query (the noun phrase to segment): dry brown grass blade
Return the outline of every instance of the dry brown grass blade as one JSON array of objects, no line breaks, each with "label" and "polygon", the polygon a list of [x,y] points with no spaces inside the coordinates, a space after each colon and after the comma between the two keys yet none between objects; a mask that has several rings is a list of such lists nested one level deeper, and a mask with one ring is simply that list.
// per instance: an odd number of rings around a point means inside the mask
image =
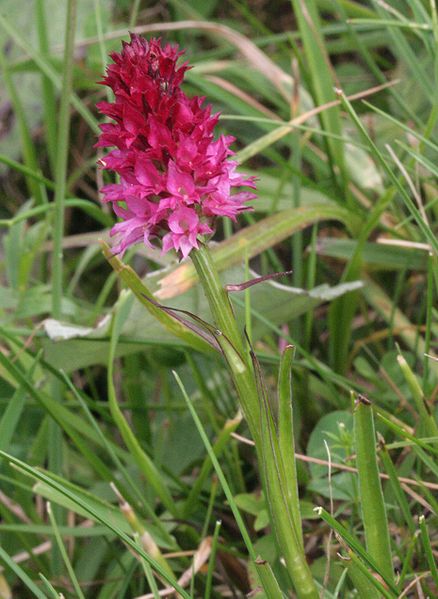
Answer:
[{"label": "dry brown grass blade", "polygon": [[[22,551],[12,556],[12,560],[16,563],[22,563],[27,561],[31,559],[35,556],[44,554],[51,550],[52,546],[52,542],[49,540],[42,543],[31,548],[31,552],[26,551]],[[94,526],[94,522],[91,520],[85,520],[78,526],[86,528],[90,528]],[[0,573],[4,571],[4,567],[0,565]]]},{"label": "dry brown grass blade", "polygon": [[430,244],[419,242],[414,242],[409,240],[397,239],[392,239],[384,237],[378,237],[376,242],[383,245],[387,245],[406,248],[423,250],[426,252],[431,252],[432,248]]},{"label": "dry brown grass blade", "polygon": [[222,89],[232,94],[245,102],[245,103],[259,111],[267,117],[275,121],[281,121],[277,115],[259,102],[253,97],[246,93],[241,89],[235,85],[228,81],[220,77],[216,76],[207,76],[206,79],[211,82],[218,86]]},{"label": "dry brown grass blade", "polygon": [[[405,492],[432,514],[435,513],[433,508],[424,498],[409,487],[409,484],[404,481],[399,477],[400,482],[402,483],[401,486]],[[426,483],[422,482],[422,485],[429,487]]]},{"label": "dry brown grass blade", "polygon": [[402,599],[405,597],[407,597],[409,592],[415,587],[416,587],[419,581],[427,576],[428,576],[429,572],[425,572],[425,573],[415,577],[406,587],[400,595],[398,595],[397,599]]},{"label": "dry brown grass blade", "polygon": [[[22,563],[27,561],[31,559],[35,556],[41,555],[51,550],[52,546],[52,541],[46,541],[36,546],[32,547],[31,552],[26,551],[22,551],[12,556],[12,560],[16,563]],[[0,565],[0,572],[6,571],[4,567]]]},{"label": "dry brown grass blade", "polygon": [[[293,128],[303,124],[319,114],[331,108],[338,106],[342,102],[339,100],[333,100],[324,104],[312,108],[293,118],[287,122],[253,142],[236,154],[237,159],[242,163],[258,153],[267,146],[272,144],[278,141],[293,130]],[[377,86],[358,92],[347,97],[349,101],[359,100],[379,92],[398,83],[400,80],[393,80]]]},{"label": "dry brown grass blade", "polygon": [[31,519],[26,514],[21,506],[15,502],[8,496],[0,490],[0,501],[11,513],[15,515],[18,519],[27,524],[31,523]]},{"label": "dry brown grass blade", "polygon": [[[185,570],[178,580],[178,584],[183,587],[188,586],[193,576],[199,571],[209,558],[211,551],[212,537],[208,536],[202,540],[198,548],[194,554],[193,561],[190,567]],[[172,595],[176,590],[172,587],[168,587],[159,591],[159,595],[162,597]],[[137,599],[153,599],[155,594],[150,593],[134,598]]]},{"label": "dry brown grass blade", "polygon": [[[354,473],[359,472],[356,468],[342,464],[308,456],[299,453],[295,453],[296,459],[309,463],[330,467],[333,469]],[[438,483],[432,483],[424,481],[417,481],[417,480],[404,477],[398,477],[398,479],[402,484],[403,488],[409,485],[422,487],[423,486],[433,490],[438,490]],[[254,442],[251,440],[236,433],[232,433],[232,437],[241,442],[254,447]],[[383,473],[379,473],[380,479],[389,480],[389,476]],[[409,490],[410,494],[414,493],[410,488]]]},{"label": "dry brown grass blade", "polygon": [[[184,20],[173,23],[154,23],[135,27],[130,30],[135,34],[154,33],[161,34],[167,31],[175,31],[188,29],[208,32],[227,41],[237,48],[239,52],[243,55],[250,65],[263,74],[289,102],[292,88],[292,77],[286,73],[250,40],[235,30],[223,24],[205,21],[193,20]],[[127,29],[111,31],[103,36],[104,40],[118,39],[127,36]],[[99,37],[91,37],[77,43],[75,48],[82,48],[99,43]],[[307,102],[310,102],[310,96],[307,95]]]}]

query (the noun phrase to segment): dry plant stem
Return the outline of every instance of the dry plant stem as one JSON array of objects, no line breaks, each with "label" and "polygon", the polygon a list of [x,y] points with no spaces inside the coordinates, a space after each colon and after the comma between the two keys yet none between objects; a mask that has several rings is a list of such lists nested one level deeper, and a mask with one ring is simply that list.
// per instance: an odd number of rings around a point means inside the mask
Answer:
[{"label": "dry plant stem", "polygon": [[262,481],[269,503],[270,515],[276,535],[279,548],[282,553],[299,599],[318,599],[318,593],[305,557],[303,548],[297,533],[297,526],[291,506],[287,501],[288,493],[288,482],[282,465],[276,470],[269,465],[278,465],[278,456],[272,448],[272,444],[263,433],[261,410],[262,398],[259,397],[258,387],[249,354],[238,327],[228,296],[220,281],[218,273],[208,248],[201,244],[198,250],[193,250],[190,254],[206,296],[218,331],[217,338],[228,364],[238,395],[241,406],[254,440],[261,472],[268,466],[270,473],[269,480],[265,473]]},{"label": "dry plant stem", "polygon": [[[333,469],[349,472],[356,473],[358,472],[357,468],[334,462],[308,456],[295,452],[295,458],[301,461],[325,466],[329,466]],[[438,484],[422,480],[416,480],[409,478],[399,476],[398,479],[400,483],[404,483],[407,485],[422,487],[422,486],[434,490],[438,490]],[[231,436],[237,440],[245,444],[253,447],[254,445],[253,441],[243,436],[233,432]],[[390,478],[387,474],[379,472],[379,478],[386,480],[390,480]]]}]

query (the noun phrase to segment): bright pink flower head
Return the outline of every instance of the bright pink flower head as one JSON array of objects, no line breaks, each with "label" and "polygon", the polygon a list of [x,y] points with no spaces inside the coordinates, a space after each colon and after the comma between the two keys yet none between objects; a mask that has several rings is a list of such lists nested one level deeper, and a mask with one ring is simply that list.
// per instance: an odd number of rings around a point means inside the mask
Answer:
[{"label": "bright pink flower head", "polygon": [[102,84],[109,86],[114,93],[115,102],[101,102],[97,105],[99,110],[115,122],[102,124],[98,147],[116,147],[99,162],[102,168],[115,171],[119,176],[119,183],[106,185],[101,189],[105,202],[112,202],[114,211],[121,220],[110,231],[118,239],[113,253],[122,253],[131,245],[142,242],[151,247],[153,240],[160,240],[163,253],[173,248],[185,258],[198,245],[198,236],[213,233],[216,216],[225,216],[235,220],[237,213],[250,208],[244,204],[256,196],[248,191],[232,192],[240,186],[255,188],[254,178],[235,172],[237,162],[228,159],[233,153],[229,147],[235,138],[222,135],[215,141],[214,131],[219,115],[211,115],[211,105],[202,107],[204,99],[199,97],[188,98],[180,87],[188,67],[186,63],[177,65],[181,52],[175,47],[161,44],[161,39],[146,40],[132,33],[130,43],[123,42],[122,52],[110,55],[114,63],[109,66]]}]

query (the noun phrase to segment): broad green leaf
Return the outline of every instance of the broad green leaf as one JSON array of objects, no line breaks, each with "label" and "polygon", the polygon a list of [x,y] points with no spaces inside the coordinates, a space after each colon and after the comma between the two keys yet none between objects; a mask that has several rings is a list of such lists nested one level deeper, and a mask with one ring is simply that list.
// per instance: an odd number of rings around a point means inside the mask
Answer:
[{"label": "broad green leaf", "polygon": [[[326,220],[335,220],[344,223],[348,229],[353,229],[358,226],[358,218],[348,210],[333,203],[326,202],[282,211],[243,229],[228,239],[212,247],[212,252],[217,268],[221,271],[237,264],[241,264],[245,253],[249,259],[274,246],[295,233],[315,223]],[[174,297],[194,285],[197,279],[194,267],[190,262],[186,262],[166,276],[161,279],[160,284],[161,289],[155,296],[161,299],[166,299]]]},{"label": "broad green leaf", "polygon": [[[346,411],[334,411],[322,417],[311,433],[307,447],[307,456],[337,463],[345,463],[346,458],[351,454],[352,440],[353,422],[351,413]],[[310,486],[312,490],[329,498],[331,492],[333,499],[350,500],[354,497],[354,488],[351,473],[339,472],[333,469],[330,484],[328,479],[329,471],[329,466],[310,463],[309,468],[312,479]]]},{"label": "broad green leaf", "polygon": [[[427,252],[416,248],[394,246],[372,242],[366,242],[363,247],[362,254],[362,260],[369,268],[385,270],[397,270],[401,269],[426,270],[427,266]],[[317,242],[317,254],[340,259],[344,261],[350,260],[356,251],[357,245],[357,241],[353,239],[344,239],[325,237],[320,237]]]},{"label": "broad green leaf", "polygon": [[[108,347],[109,322],[105,318],[97,328],[81,327],[48,319],[45,323],[45,330],[49,338],[44,340],[45,358],[52,366],[69,371],[97,363],[104,364],[108,356]],[[332,287],[325,284],[308,291],[268,281],[251,287],[251,300],[257,311],[273,324],[278,325],[291,320],[325,302],[331,301],[347,293],[362,288],[362,283],[357,281]],[[145,345],[163,345],[187,347],[187,342],[177,338],[160,324],[139,302],[134,301],[129,316],[123,327],[121,338],[117,348],[117,356],[138,351]],[[208,305],[201,288],[197,285],[179,296],[166,301],[169,307],[186,310],[207,321],[211,321]],[[223,284],[241,283],[244,279],[244,268],[233,268],[223,273]],[[253,323],[253,340],[261,338],[269,329],[266,323],[258,319]],[[238,321],[244,323],[244,307],[238,299],[238,294],[231,294],[231,300],[236,295],[234,307]]]}]

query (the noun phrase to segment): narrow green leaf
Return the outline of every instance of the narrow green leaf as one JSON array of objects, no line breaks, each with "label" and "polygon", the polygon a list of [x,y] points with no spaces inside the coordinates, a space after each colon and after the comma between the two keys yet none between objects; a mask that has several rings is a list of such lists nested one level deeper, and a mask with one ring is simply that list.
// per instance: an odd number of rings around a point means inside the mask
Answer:
[{"label": "narrow green leaf", "polygon": [[[55,68],[36,50],[29,43],[26,38],[19,32],[17,28],[13,25],[0,13],[0,25],[6,32],[25,53],[34,60],[39,68],[54,84],[58,91],[62,91],[62,81]],[[75,93],[71,93],[71,103],[88,124],[95,133],[99,133],[100,131],[96,120],[92,113]]]},{"label": "narrow green leaf", "polygon": [[116,256],[111,251],[109,247],[105,242],[101,242],[103,253],[105,257],[116,273],[133,293],[135,296],[150,313],[172,333],[186,342],[189,346],[204,352],[211,352],[211,348],[206,342],[178,321],[173,318],[163,310],[152,303],[147,298],[154,300],[154,296],[135,272],[132,268],[125,264]]},{"label": "narrow green leaf", "polygon": [[[21,147],[26,171],[30,171],[38,173],[39,169],[35,146],[33,142],[31,133],[27,122],[27,118],[19,95],[14,84],[9,68],[5,53],[1,51],[0,56],[0,67],[2,71],[3,79],[11,101],[17,121],[19,129],[21,141]],[[34,198],[36,204],[40,205],[44,203],[44,199],[39,186],[33,177],[26,177],[26,181],[30,196]]]},{"label": "narrow green leaf", "polygon": [[391,553],[388,523],[377,463],[376,450],[376,442],[372,409],[369,401],[362,396],[358,396],[354,411],[354,432],[357,456],[356,461],[359,479],[359,490],[360,504],[365,532],[366,546],[369,553],[374,559],[387,578],[393,580],[393,569]]},{"label": "narrow green leaf", "polygon": [[427,528],[426,520],[423,514],[419,517],[420,533],[423,546],[427,560],[435,585],[438,585],[438,570],[436,560],[432,548]]},{"label": "narrow green leaf", "polygon": [[48,189],[54,189],[54,182],[50,180],[45,177],[36,170],[20,163],[9,157],[0,153],[0,162],[6,165],[16,171],[21,173],[27,177],[29,177],[40,183],[44,184]]},{"label": "narrow green leaf", "polygon": [[397,361],[410,390],[415,403],[416,408],[418,412],[423,431],[428,436],[433,437],[438,436],[438,426],[431,409],[426,402],[422,389],[416,376],[411,369],[403,355],[400,352],[397,357]]},{"label": "narrow green leaf", "polygon": [[[182,513],[184,518],[187,518],[192,512],[195,507],[207,478],[213,466],[209,456],[207,456],[202,465],[199,474],[188,495],[184,505]],[[218,459],[225,449],[233,432],[235,432],[242,420],[240,412],[235,418],[227,420],[224,426],[220,432],[212,448]]]},{"label": "narrow green leaf", "polygon": [[[365,579],[366,578],[372,591],[369,595],[368,587],[366,590],[367,595],[359,595],[359,596],[367,599],[375,596],[379,597],[383,596],[387,599],[394,599],[395,595],[387,590],[383,584],[371,573],[365,565],[356,555],[352,550],[348,550],[348,554],[355,566]],[[355,579],[357,582],[358,580],[357,573]]]},{"label": "narrow green leaf", "polygon": [[296,469],[293,412],[292,389],[292,362],[294,357],[295,349],[293,346],[287,346],[281,355],[279,369],[277,389],[278,401],[278,434],[279,452],[284,465],[285,477],[290,508],[293,516],[295,528],[298,534],[298,538],[304,551],[302,532],[302,526],[299,501],[297,471]]},{"label": "narrow green leaf", "polygon": [[372,154],[384,170],[394,185],[401,195],[409,211],[413,216],[425,238],[430,244],[436,253],[438,253],[438,242],[436,237],[428,225],[424,221],[421,214],[402,184],[395,174],[393,168],[388,163],[381,152],[371,138],[365,128],[353,107],[351,103],[342,91],[337,91],[343,106],[347,111],[358,130],[368,145]]},{"label": "narrow green leaf", "polygon": [[[26,390],[20,385],[16,390],[9,402],[0,420],[0,449],[4,450],[8,449],[25,406],[26,400]],[[31,378],[33,374],[33,368],[29,375]]]},{"label": "narrow green leaf", "polygon": [[393,594],[392,597],[397,597],[399,594],[398,590],[393,581],[392,575],[388,577],[375,560],[362,546],[359,542],[353,535],[322,507],[316,507],[315,511],[331,528],[337,532],[340,536],[359,557],[371,568],[380,575],[390,590]]},{"label": "narrow green leaf", "polygon": [[208,567],[206,582],[205,587],[204,599],[210,599],[212,588],[213,576],[215,564],[218,542],[221,524],[221,521],[216,521],[212,540],[211,545],[211,550]]},{"label": "narrow green leaf", "polygon": [[415,525],[406,496],[399,482],[397,471],[393,463],[386,445],[383,441],[380,445],[380,457],[385,470],[390,479],[391,488],[397,500],[403,516],[411,534],[414,535],[416,529]]},{"label": "narrow green leaf", "polygon": [[63,596],[59,593],[57,591],[55,588],[47,578],[41,573],[39,573],[39,577],[43,583],[52,598],[53,599],[62,599]]},{"label": "narrow green leaf", "polygon": [[[301,34],[305,55],[309,68],[310,77],[316,105],[322,105],[336,99],[334,90],[335,84],[330,59],[325,49],[316,2],[312,0],[292,0],[292,4]],[[340,136],[342,132],[339,107],[332,107],[319,115],[324,130],[335,135]],[[337,166],[341,175],[341,180],[345,178],[344,146],[342,142],[328,137],[326,141],[332,164]],[[344,179],[339,188],[346,190],[346,183]]]},{"label": "narrow green leaf", "polygon": [[348,575],[356,591],[361,599],[380,599],[380,596],[374,584],[362,570],[358,564],[351,557],[353,553],[351,551],[349,555],[350,559],[347,569]]},{"label": "narrow green leaf", "polygon": [[127,447],[147,481],[151,486],[165,506],[172,514],[176,514],[176,505],[167,487],[164,483],[160,474],[151,458],[146,454],[124,416],[118,404],[115,387],[113,382],[115,357],[117,344],[122,325],[127,315],[126,307],[129,313],[130,307],[127,301],[128,297],[126,293],[120,296],[119,302],[112,321],[112,328],[107,373],[108,396],[110,411],[113,418]]},{"label": "narrow green leaf", "polygon": [[[45,136],[52,172],[55,172],[56,155],[57,151],[56,128],[56,98],[54,85],[46,75],[42,73],[41,81],[42,95],[43,100],[42,102],[44,113]],[[50,52],[50,48],[45,7],[45,0],[38,0],[35,4],[35,18],[39,42],[40,53],[43,59],[49,62]]]}]

